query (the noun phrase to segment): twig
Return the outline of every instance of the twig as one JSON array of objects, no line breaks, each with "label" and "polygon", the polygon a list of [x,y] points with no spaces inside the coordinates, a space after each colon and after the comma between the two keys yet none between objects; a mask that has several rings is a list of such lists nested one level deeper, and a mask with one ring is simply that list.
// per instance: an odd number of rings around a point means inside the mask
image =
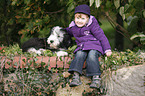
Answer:
[{"label": "twig", "polygon": [[117,32],[121,34],[125,37],[130,40],[129,37],[128,37],[120,31],[116,29],[114,25],[113,26],[113,22],[112,22],[108,19],[107,18],[108,21],[111,25]]},{"label": "twig", "polygon": [[115,26],[118,28],[127,35],[128,39],[130,36],[127,30],[122,27],[122,26],[117,23],[110,17],[108,12],[105,12],[105,15],[110,22]]},{"label": "twig", "polygon": [[[123,36],[127,37],[131,42],[134,43],[135,45],[137,45],[137,46],[143,46],[137,42],[130,39],[130,35],[129,35],[129,32],[125,29],[122,26],[115,22],[111,17],[110,17],[108,12],[105,12],[105,15],[109,22],[109,23],[111,22],[111,25],[113,25],[116,26],[116,28],[120,29],[120,31],[116,31],[120,33],[123,34]],[[122,32],[124,32],[126,35],[124,35]],[[123,31],[121,32],[121,31]]]},{"label": "twig", "polygon": [[64,9],[60,9],[60,10],[52,12],[45,12],[43,13],[54,14],[59,13],[63,11],[64,11]]},{"label": "twig", "polygon": [[3,71],[4,63],[6,59],[6,56],[4,60],[3,58],[3,62],[2,60],[1,65],[0,78],[0,82],[4,81],[3,80]]}]

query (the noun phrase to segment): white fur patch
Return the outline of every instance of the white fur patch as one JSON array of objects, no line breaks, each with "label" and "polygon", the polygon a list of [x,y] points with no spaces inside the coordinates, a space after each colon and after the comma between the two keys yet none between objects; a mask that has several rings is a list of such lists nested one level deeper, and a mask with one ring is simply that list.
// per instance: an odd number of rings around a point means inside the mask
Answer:
[{"label": "white fur patch", "polygon": [[57,49],[60,44],[63,40],[65,32],[60,30],[61,29],[63,29],[61,27],[57,26],[52,29],[52,33],[51,34],[47,40],[47,43],[50,44],[50,47],[56,49]]},{"label": "white fur patch", "polygon": [[34,48],[29,48],[28,51],[30,53],[35,53],[39,55],[41,55],[43,52],[44,51],[46,50],[41,48],[38,50],[37,50]]},{"label": "white fur patch", "polygon": [[63,51],[60,51],[56,52],[56,53],[58,57],[63,56],[67,56],[69,54],[67,52]]}]

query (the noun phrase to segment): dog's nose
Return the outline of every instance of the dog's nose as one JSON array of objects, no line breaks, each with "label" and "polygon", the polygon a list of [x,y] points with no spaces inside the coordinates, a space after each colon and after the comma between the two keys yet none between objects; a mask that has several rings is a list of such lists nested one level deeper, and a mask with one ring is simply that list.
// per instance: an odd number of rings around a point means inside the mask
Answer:
[{"label": "dog's nose", "polygon": [[55,41],[51,40],[50,39],[50,43],[53,43]]}]

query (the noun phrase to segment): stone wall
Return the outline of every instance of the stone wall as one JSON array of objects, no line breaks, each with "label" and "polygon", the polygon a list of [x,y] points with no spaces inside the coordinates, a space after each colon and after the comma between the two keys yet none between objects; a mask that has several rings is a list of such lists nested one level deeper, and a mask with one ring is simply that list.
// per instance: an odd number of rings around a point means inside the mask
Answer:
[{"label": "stone wall", "polygon": [[145,92],[145,63],[142,65],[133,66],[129,67],[125,67],[121,69],[119,69],[116,71],[112,72],[112,73],[109,77],[102,81],[106,82],[105,84],[107,88],[107,95],[105,96],[144,96]]},{"label": "stone wall", "polygon": [[[106,95],[100,95],[103,96],[144,96],[145,92],[145,63],[142,65],[138,65],[134,66],[126,67],[119,69],[116,71],[110,72],[112,71],[107,71],[101,74],[105,74],[106,75],[102,76],[102,86],[105,86],[107,90]],[[82,85],[75,87],[72,88],[68,85],[65,87],[64,88],[60,87],[57,91],[57,96],[82,96],[82,94],[84,91],[87,92],[91,92],[94,90],[88,87],[90,86],[88,85],[91,81],[90,78],[88,78],[84,76],[82,76],[81,79],[83,83]]]},{"label": "stone wall", "polygon": [[[115,71],[111,72],[110,70],[106,70],[106,71],[102,73],[102,86],[106,88],[107,90],[105,91],[107,91],[105,96],[144,96],[145,92],[145,63],[141,64],[143,65],[138,65],[134,66],[124,67]],[[58,96],[82,96],[82,93],[85,92],[85,93],[89,92],[93,92],[95,90],[90,88],[89,87],[89,83],[91,83],[91,79],[87,77],[83,76],[81,76],[81,81],[82,79],[83,84],[79,86],[71,88],[70,88],[68,83],[66,86],[67,87],[61,88],[63,87],[59,87],[56,94]],[[71,58],[65,57],[62,61],[58,59],[60,58],[54,57],[39,57],[36,63],[41,64],[39,63],[44,62],[45,64],[49,64],[51,70],[52,67],[57,67],[57,68],[61,67],[65,68],[69,68],[69,66],[68,62],[71,61]],[[22,68],[25,64],[25,62],[23,62],[23,59],[27,60],[26,59],[25,57],[14,57],[14,61],[12,61],[5,57],[1,57],[2,59],[0,60],[1,64],[5,64],[5,68],[10,68],[8,67],[12,66],[16,68],[18,67]],[[11,65],[7,64],[7,62],[11,62]],[[14,65],[15,63],[16,61],[18,65]],[[8,78],[4,78],[4,81],[8,80],[6,79]],[[7,89],[6,86],[5,89]],[[29,62],[31,59],[28,61]],[[43,65],[45,66],[47,65]]]}]

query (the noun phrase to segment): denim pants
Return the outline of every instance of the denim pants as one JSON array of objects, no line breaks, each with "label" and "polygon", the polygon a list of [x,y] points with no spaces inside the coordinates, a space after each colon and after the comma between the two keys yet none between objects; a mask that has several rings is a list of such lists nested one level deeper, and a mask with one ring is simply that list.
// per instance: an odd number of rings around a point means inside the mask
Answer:
[{"label": "denim pants", "polygon": [[75,53],[75,57],[72,61],[69,69],[68,72],[73,73],[74,71],[79,73],[82,74],[83,66],[83,65],[86,59],[86,76],[88,76],[101,75],[100,67],[99,62],[99,60],[98,59],[101,54],[101,53],[96,50],[88,50],[86,51],[80,50]]}]

